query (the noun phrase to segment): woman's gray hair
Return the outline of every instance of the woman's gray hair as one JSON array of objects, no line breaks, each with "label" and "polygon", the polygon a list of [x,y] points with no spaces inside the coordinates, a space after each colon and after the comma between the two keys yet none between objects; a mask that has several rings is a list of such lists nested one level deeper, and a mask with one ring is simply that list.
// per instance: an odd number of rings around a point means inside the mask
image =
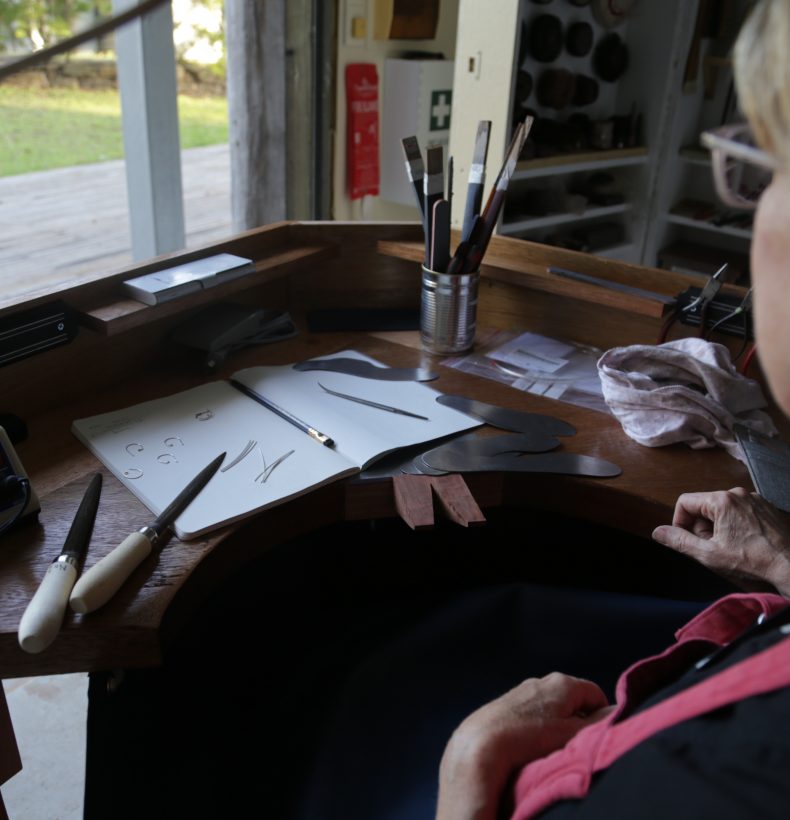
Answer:
[{"label": "woman's gray hair", "polygon": [[737,38],[734,50],[735,82],[740,107],[750,123],[758,145],[775,156],[783,168],[790,170],[790,0],[759,0],[750,13]]}]

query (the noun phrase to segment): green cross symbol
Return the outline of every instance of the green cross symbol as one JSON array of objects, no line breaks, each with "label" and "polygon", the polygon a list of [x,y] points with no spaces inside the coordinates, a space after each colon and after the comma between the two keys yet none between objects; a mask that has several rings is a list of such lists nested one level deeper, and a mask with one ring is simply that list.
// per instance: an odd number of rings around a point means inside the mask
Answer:
[{"label": "green cross symbol", "polygon": [[430,120],[429,131],[444,131],[449,129],[451,112],[452,92],[451,88],[442,90],[435,90],[431,92]]}]

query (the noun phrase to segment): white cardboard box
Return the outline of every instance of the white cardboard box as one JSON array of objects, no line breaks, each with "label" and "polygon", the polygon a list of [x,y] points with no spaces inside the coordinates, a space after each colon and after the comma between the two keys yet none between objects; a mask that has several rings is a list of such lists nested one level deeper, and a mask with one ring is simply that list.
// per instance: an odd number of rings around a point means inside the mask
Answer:
[{"label": "white cardboard box", "polygon": [[123,282],[123,286],[132,297],[146,304],[154,305],[207,288],[214,287],[222,283],[254,271],[255,267],[252,260],[231,254],[217,254],[212,256],[194,260],[131,279]]},{"label": "white cardboard box", "polygon": [[382,92],[380,196],[385,201],[415,206],[415,218],[419,218],[414,190],[408,177],[401,139],[411,136],[417,137],[424,160],[427,148],[439,145],[444,147],[445,169],[447,164],[451,117],[454,62],[450,60],[426,60],[386,59]]}]

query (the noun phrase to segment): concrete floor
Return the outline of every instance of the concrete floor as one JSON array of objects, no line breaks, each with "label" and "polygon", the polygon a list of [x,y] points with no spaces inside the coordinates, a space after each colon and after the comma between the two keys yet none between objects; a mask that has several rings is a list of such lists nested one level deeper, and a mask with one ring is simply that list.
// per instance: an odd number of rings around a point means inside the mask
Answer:
[{"label": "concrete floor", "polygon": [[83,791],[84,781],[88,674],[71,674],[6,680],[3,684],[24,769],[2,786],[2,797],[10,820],[81,820],[83,813]]}]

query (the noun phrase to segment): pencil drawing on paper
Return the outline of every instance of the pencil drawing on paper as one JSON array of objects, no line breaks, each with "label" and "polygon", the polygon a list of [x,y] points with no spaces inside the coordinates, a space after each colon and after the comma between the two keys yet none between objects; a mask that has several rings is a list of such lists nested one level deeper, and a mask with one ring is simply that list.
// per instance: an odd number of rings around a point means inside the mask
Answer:
[{"label": "pencil drawing on paper", "polygon": [[258,450],[264,465],[264,470],[254,479],[258,483],[265,483],[268,479],[275,468],[281,464],[288,457],[296,451],[292,449],[278,458],[270,465],[267,466],[261,448],[258,446]]},{"label": "pencil drawing on paper", "polygon": [[236,465],[242,460],[255,448],[257,441],[251,439],[234,459],[226,465],[221,468],[220,472],[225,472],[227,471]]}]

